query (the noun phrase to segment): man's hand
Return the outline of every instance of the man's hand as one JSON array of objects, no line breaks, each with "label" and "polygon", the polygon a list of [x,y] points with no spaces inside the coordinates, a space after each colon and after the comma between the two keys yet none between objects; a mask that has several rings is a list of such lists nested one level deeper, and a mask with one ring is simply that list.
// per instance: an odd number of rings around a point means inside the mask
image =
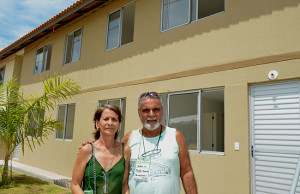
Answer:
[{"label": "man's hand", "polygon": [[95,140],[89,140],[91,141],[83,142],[81,146],[78,147],[78,151],[79,150],[77,153],[77,156],[81,148],[87,144],[90,144],[95,142]]}]

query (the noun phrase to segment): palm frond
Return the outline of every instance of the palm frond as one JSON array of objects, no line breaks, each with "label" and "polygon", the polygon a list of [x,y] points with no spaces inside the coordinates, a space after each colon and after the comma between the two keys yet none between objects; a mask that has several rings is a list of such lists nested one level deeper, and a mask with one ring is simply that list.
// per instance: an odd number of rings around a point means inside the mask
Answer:
[{"label": "palm frond", "polygon": [[60,74],[55,74],[54,78],[49,77],[48,75],[47,79],[42,79],[42,80],[44,87],[44,94],[41,98],[41,103],[47,105],[47,108],[54,109],[57,102],[62,102],[62,100],[67,100],[68,98],[73,96],[80,88],[80,86],[79,86],[69,78],[65,78],[59,75]]},{"label": "palm frond", "polygon": [[41,95],[35,92],[26,98],[23,97],[23,94],[16,77],[0,85],[0,139],[6,146],[6,154],[7,152],[9,157],[13,152],[17,145],[21,145],[23,155],[24,153],[24,146],[27,145],[32,151],[36,145],[40,145],[44,143],[44,138],[46,138],[57,129],[62,129],[62,124],[58,121],[49,117],[44,117],[45,110],[53,110],[58,102],[62,102],[62,100],[66,100],[75,94],[79,90],[79,86],[69,78],[65,78],[57,74],[55,74],[54,78],[48,77],[42,80],[44,88],[44,93]]}]

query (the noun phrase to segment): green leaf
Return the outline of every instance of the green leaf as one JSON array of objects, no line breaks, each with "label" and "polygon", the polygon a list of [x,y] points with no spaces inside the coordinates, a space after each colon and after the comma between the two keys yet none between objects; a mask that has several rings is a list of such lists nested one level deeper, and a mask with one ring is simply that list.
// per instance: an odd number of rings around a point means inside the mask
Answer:
[{"label": "green leaf", "polygon": [[[6,152],[10,157],[16,147],[20,144],[22,149],[22,153],[24,154],[24,150],[25,145],[29,147],[32,152],[36,145],[41,146],[44,142],[43,138],[46,138],[57,130],[63,130],[63,125],[55,119],[51,119],[51,117],[47,117],[47,111],[53,111],[57,104],[72,97],[81,88],[69,78],[65,78],[56,73],[52,79],[49,75],[44,79],[41,78],[44,91],[41,95],[35,91],[24,99],[22,89],[19,85],[16,76],[9,81],[7,81],[0,85],[0,139],[5,145]],[[5,164],[9,161],[5,159]]]}]

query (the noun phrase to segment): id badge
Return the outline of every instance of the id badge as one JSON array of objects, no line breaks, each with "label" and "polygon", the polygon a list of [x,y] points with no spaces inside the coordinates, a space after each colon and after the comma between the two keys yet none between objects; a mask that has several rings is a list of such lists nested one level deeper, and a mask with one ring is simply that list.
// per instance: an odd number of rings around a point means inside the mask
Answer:
[{"label": "id badge", "polygon": [[141,158],[137,159],[136,164],[136,166],[134,176],[134,180],[138,182],[148,182],[149,169],[150,165],[150,158],[146,157]]},{"label": "id badge", "polygon": [[94,193],[93,190],[84,190],[84,194],[93,194]]}]

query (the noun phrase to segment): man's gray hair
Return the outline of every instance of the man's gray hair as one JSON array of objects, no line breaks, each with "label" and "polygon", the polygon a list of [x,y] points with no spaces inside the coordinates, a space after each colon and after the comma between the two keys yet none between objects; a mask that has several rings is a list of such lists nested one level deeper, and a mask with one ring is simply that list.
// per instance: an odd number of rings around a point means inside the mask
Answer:
[{"label": "man's gray hair", "polygon": [[147,94],[141,98],[139,98],[138,103],[138,111],[140,111],[141,107],[141,101],[147,99],[151,98],[154,99],[158,99],[160,103],[162,110],[163,108],[163,106],[162,101],[160,96],[153,96],[148,93],[149,94]]}]

